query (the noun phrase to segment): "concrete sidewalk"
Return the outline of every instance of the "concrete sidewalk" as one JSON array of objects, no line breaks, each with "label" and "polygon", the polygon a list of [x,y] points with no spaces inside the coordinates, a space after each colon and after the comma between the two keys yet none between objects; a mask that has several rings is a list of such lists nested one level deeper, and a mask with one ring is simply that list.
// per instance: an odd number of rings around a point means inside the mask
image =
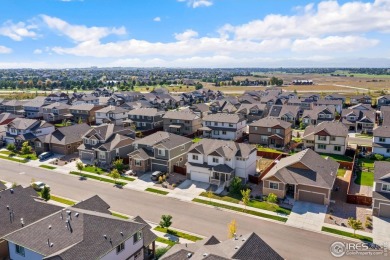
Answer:
[{"label": "concrete sidewalk", "polygon": [[[354,231],[352,228],[351,228],[340,226],[335,225],[327,223],[324,223],[323,226],[326,227],[342,231],[352,233],[353,235]],[[369,237],[373,237],[373,234],[371,233],[359,230],[358,231],[357,229],[356,234],[365,236]]]}]

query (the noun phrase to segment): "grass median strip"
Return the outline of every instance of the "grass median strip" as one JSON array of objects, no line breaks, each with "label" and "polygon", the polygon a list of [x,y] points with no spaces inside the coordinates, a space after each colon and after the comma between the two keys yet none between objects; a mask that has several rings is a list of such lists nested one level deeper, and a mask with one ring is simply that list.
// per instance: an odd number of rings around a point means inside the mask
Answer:
[{"label": "grass median strip", "polygon": [[227,209],[248,214],[265,218],[272,219],[277,221],[286,222],[287,220],[287,218],[278,216],[271,215],[255,211],[251,210],[245,210],[241,208],[219,203],[207,201],[205,200],[195,198],[191,201],[199,203]]},{"label": "grass median strip", "polygon": [[146,191],[159,194],[162,195],[167,195],[169,192],[157,189],[152,188],[148,188],[144,190]]},{"label": "grass median strip", "polygon": [[199,237],[182,232],[175,230],[164,228],[158,226],[153,229],[155,230],[164,233],[166,233],[175,236],[179,238],[181,238],[195,242],[202,239],[203,238]]},{"label": "grass median strip", "polygon": [[50,198],[51,200],[64,204],[72,206],[76,204],[76,202],[71,200],[56,196],[55,195],[51,195]]},{"label": "grass median strip", "polygon": [[81,174],[78,172],[71,171],[70,174],[75,175],[86,178],[94,179],[100,181],[114,184],[122,186],[124,186],[128,183],[113,180],[111,179],[104,178],[94,175],[87,174],[83,173]]},{"label": "grass median strip", "polygon": [[166,239],[161,237],[157,237],[156,242],[158,242],[166,244],[172,247],[173,246],[176,244],[177,244],[177,242],[169,240],[170,239]]},{"label": "grass median strip", "polygon": [[39,167],[52,170],[56,169],[56,167],[47,165],[39,165]]},{"label": "grass median strip", "polygon": [[129,217],[116,212],[111,211],[112,216],[113,216],[124,219],[129,219]]},{"label": "grass median strip", "polygon": [[322,231],[339,235],[352,238],[358,239],[364,241],[373,242],[373,239],[370,237],[365,236],[356,234],[355,236],[353,233],[352,233],[339,230],[326,227],[322,227]]},{"label": "grass median strip", "polygon": [[131,177],[122,176],[119,178],[127,181],[131,181],[130,182],[135,180],[135,179]]},{"label": "grass median strip", "polygon": [[0,155],[0,158],[3,159],[4,159],[16,162],[22,163],[26,163],[28,161],[24,159],[19,159],[11,157],[5,156]]}]

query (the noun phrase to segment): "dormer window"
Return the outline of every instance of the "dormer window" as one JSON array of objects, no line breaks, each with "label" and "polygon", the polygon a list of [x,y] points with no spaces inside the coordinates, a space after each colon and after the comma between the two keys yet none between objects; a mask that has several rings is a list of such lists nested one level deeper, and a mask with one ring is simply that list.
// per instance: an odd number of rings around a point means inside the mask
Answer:
[{"label": "dormer window", "polygon": [[390,184],[382,184],[382,191],[389,192],[390,192]]},{"label": "dormer window", "polygon": [[214,157],[213,158],[213,163],[219,163],[219,159]]},{"label": "dormer window", "polygon": [[165,156],[165,150],[163,149],[158,149],[158,155],[163,156]]},{"label": "dormer window", "polygon": [[379,142],[386,142],[386,138],[382,137],[379,137]]}]

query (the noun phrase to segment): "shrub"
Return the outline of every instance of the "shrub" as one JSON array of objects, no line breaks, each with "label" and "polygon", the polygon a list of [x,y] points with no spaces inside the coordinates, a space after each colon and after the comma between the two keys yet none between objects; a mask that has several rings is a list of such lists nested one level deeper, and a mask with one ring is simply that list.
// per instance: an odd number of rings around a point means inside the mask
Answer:
[{"label": "shrub", "polygon": [[162,215],[161,218],[159,225],[160,227],[168,229],[172,224],[172,216],[170,215]]},{"label": "shrub", "polygon": [[41,196],[43,199],[47,201],[50,200],[50,188],[46,186],[44,186],[43,190],[42,188]]},{"label": "shrub", "polygon": [[11,152],[15,152],[16,148],[16,146],[12,143],[11,143],[7,145],[6,149],[10,151]]},{"label": "shrub", "polygon": [[376,160],[381,161],[384,159],[384,156],[380,154],[375,154],[374,156]]},{"label": "shrub", "polygon": [[278,198],[276,197],[278,196],[272,193],[270,193],[267,198],[267,202],[272,203],[277,203]]},{"label": "shrub", "polygon": [[238,194],[242,188],[242,182],[241,178],[240,178],[236,176],[232,179],[230,186],[231,192],[236,193]]}]

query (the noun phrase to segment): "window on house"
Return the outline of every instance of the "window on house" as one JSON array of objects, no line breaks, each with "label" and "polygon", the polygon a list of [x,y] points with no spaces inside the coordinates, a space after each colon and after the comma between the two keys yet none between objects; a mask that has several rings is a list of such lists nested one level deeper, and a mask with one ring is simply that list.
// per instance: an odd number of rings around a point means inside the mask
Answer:
[{"label": "window on house", "polygon": [[388,184],[382,184],[382,191],[390,192],[390,185]]},{"label": "window on house", "polygon": [[141,160],[134,160],[135,167],[136,166],[141,166]]},{"label": "window on house", "polygon": [[334,151],[336,151],[340,152],[341,150],[341,146],[334,146]]},{"label": "window on house", "polygon": [[198,155],[192,155],[192,159],[194,160],[198,160]]},{"label": "window on house", "polygon": [[164,156],[165,154],[165,150],[163,149],[158,149],[158,155]]},{"label": "window on house", "polygon": [[327,140],[326,136],[318,136],[318,140],[321,141],[326,141]]},{"label": "window on house", "polygon": [[279,134],[281,133],[281,130],[280,129],[276,129],[276,133]]},{"label": "window on house", "polygon": [[222,135],[226,135],[228,133],[226,131],[222,131]]},{"label": "window on house", "polygon": [[20,255],[24,257],[25,255],[25,248],[21,246],[17,245],[15,245],[15,252]]},{"label": "window on house", "polygon": [[215,130],[213,132],[214,135],[219,135],[219,131]]},{"label": "window on house", "polygon": [[119,254],[121,252],[125,249],[125,245],[126,244],[123,243],[119,244],[116,248],[116,253]]},{"label": "window on house", "polygon": [[269,188],[272,189],[278,190],[278,186],[279,184],[274,182],[270,182],[269,184]]},{"label": "window on house", "polygon": [[213,163],[219,163],[219,159],[217,158],[213,158]]},{"label": "window on house", "polygon": [[317,148],[320,149],[325,150],[326,149],[326,145],[322,144],[318,144]]},{"label": "window on house", "polygon": [[142,239],[142,231],[138,231],[135,235],[134,233],[133,240],[133,244],[135,244]]},{"label": "window on house", "polygon": [[268,133],[269,132],[272,132],[272,128],[267,128]]},{"label": "window on house", "polygon": [[262,143],[263,142],[267,142],[268,140],[268,136],[261,135],[263,136],[260,137]]},{"label": "window on house", "polygon": [[139,251],[134,254],[134,260],[141,259],[141,256],[142,250]]},{"label": "window on house", "polygon": [[390,148],[387,148],[386,151],[386,153],[390,153]]},{"label": "window on house", "polygon": [[254,131],[255,129],[257,132],[258,128],[259,127],[254,127]]},{"label": "window on house", "polygon": [[229,124],[229,127],[234,127],[234,125],[233,124]]},{"label": "window on house", "polygon": [[336,137],[332,136],[330,138],[331,141],[336,141]]},{"label": "window on house", "polygon": [[379,137],[379,142],[386,142],[386,138],[382,137]]},{"label": "window on house", "polygon": [[214,126],[218,126],[218,122],[214,122]]}]

